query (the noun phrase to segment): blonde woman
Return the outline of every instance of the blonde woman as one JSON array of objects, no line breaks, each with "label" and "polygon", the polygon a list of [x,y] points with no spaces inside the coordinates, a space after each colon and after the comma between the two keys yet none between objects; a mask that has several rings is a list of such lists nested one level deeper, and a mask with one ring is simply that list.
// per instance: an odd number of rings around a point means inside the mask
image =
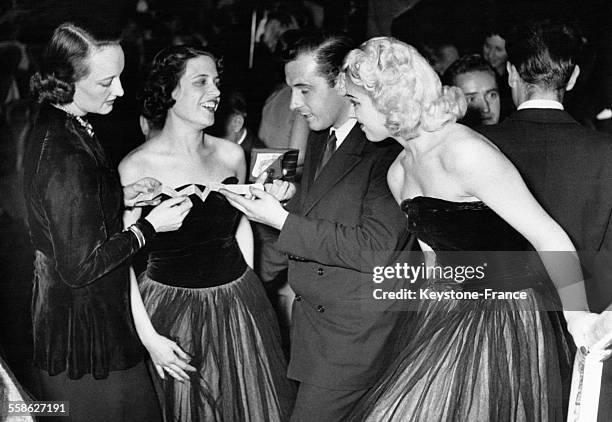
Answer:
[{"label": "blonde woman", "polygon": [[[569,329],[578,345],[589,345],[584,333],[594,317],[587,309],[581,272],[570,239],[535,201],[515,168],[491,142],[470,129],[454,122],[466,111],[465,99],[457,88],[443,88],[437,75],[413,47],[391,38],[374,38],[350,53],[345,62],[346,89],[357,117],[370,141],[377,142],[392,137],[404,148],[388,171],[388,182],[392,193],[409,220],[409,227],[418,237],[423,250],[434,254],[437,265],[486,265],[483,279],[461,280],[438,276],[429,278],[423,287],[435,292],[473,292],[480,298],[472,300],[447,299],[422,302],[408,330],[403,351],[378,384],[353,412],[353,420],[384,421],[540,421],[563,420],[560,358],[569,363],[568,348],[564,338],[557,336],[561,325],[556,313],[543,312],[552,306],[550,298],[560,298]],[[550,279],[527,254],[506,253],[501,256],[497,251],[518,251],[526,248],[526,240],[538,251]],[[509,292],[512,299],[485,299],[485,289],[497,292]],[[560,255],[542,251],[564,251]]]}]

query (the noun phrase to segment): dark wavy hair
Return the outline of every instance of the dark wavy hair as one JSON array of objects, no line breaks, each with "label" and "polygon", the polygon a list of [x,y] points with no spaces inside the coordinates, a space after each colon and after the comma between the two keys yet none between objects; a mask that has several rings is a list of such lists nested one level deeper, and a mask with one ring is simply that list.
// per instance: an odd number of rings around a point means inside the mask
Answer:
[{"label": "dark wavy hair", "polygon": [[72,102],[76,82],[87,76],[89,72],[88,59],[93,50],[110,45],[119,45],[119,37],[109,33],[102,35],[95,36],[89,31],[72,23],[63,23],[55,29],[52,36],[43,53],[40,71],[33,75],[30,81],[30,86],[32,93],[39,103],[46,102],[57,104],[66,104]]},{"label": "dark wavy hair", "polygon": [[195,46],[180,45],[166,48],[160,51],[154,58],[150,72],[144,86],[142,97],[142,114],[155,128],[160,129],[164,126],[168,110],[174,105],[175,101],[172,97],[172,93],[178,84],[185,71],[187,60],[201,56],[209,56],[216,64],[218,73],[221,74],[222,68],[221,61],[216,58],[211,52]]}]

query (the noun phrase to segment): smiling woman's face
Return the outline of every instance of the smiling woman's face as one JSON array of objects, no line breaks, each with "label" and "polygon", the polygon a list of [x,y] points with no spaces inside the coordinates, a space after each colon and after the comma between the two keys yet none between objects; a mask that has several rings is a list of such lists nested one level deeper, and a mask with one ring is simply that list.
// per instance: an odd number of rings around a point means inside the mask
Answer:
[{"label": "smiling woman's face", "polygon": [[220,92],[218,88],[219,82],[219,77],[217,67],[213,59],[208,56],[203,55],[186,60],[185,70],[172,94],[172,98],[176,101],[169,111],[172,115],[201,128],[205,128],[211,126],[214,122],[214,114],[218,105],[220,97]]},{"label": "smiling woman's face", "polygon": [[483,56],[488,63],[501,75],[508,57],[505,46],[505,40],[498,35],[491,35],[486,38],[483,47]]},{"label": "smiling woman's face", "polygon": [[122,48],[118,45],[109,45],[93,50],[88,60],[88,67],[89,71],[88,75],[76,82],[73,100],[74,105],[84,114],[88,113],[107,114],[111,112],[116,98],[123,96],[124,92],[120,80],[120,75],[124,67],[124,56]]}]

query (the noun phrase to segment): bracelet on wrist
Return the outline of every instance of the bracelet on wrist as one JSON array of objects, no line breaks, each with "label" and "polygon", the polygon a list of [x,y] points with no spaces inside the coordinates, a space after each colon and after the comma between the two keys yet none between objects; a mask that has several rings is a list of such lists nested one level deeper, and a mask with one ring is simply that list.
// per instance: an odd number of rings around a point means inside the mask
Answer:
[{"label": "bracelet on wrist", "polygon": [[138,242],[140,248],[144,247],[146,240],[144,235],[141,230],[140,230],[136,224],[134,224],[128,227],[129,232],[130,231],[134,234]]},{"label": "bracelet on wrist", "polygon": [[153,225],[145,218],[141,218],[133,225],[136,225],[144,235],[146,241],[149,241],[155,237],[156,231]]}]

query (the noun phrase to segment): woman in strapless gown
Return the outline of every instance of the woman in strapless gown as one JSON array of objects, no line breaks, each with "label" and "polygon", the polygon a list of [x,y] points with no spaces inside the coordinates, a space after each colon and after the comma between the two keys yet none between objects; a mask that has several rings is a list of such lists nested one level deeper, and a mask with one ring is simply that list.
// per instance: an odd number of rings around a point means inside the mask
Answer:
[{"label": "woman in strapless gown", "polygon": [[[458,89],[442,87],[436,74],[414,48],[393,38],[374,38],[350,53],[345,62],[345,89],[354,106],[355,114],[370,141],[379,141],[393,136],[404,148],[388,172],[389,187],[409,220],[409,227],[418,238],[425,255],[433,255],[437,267],[481,266],[485,263],[484,276],[463,280],[438,274],[430,276],[420,288],[435,292],[520,292],[523,296],[499,299],[458,299],[449,294],[443,300],[421,300],[416,311],[406,321],[399,356],[354,410],[351,417],[352,421],[491,421],[558,421],[564,419],[563,375],[569,370],[573,345],[567,343],[561,313],[545,311],[563,308],[569,331],[577,345],[585,345],[587,328],[596,317],[587,311],[582,275],[570,239],[534,200],[514,167],[493,144],[470,129],[454,122],[466,111],[465,99]],[[529,241],[537,251],[568,251],[561,256],[541,253],[537,256],[516,252],[524,249]],[[571,294],[566,293],[565,280],[573,281]]]},{"label": "woman in strapless gown", "polygon": [[[565,340],[561,321],[556,313],[544,310],[559,308],[554,302],[556,293],[538,266],[529,262],[529,258],[513,252],[525,248],[525,239],[481,201],[455,202],[420,196],[402,201],[401,206],[409,219],[412,232],[436,253],[436,264],[440,266],[458,265],[456,252],[470,251],[469,256],[460,256],[461,265],[486,265],[485,279],[458,283],[453,280],[429,279],[421,288],[436,292],[456,291],[484,293],[485,289],[501,292],[525,292],[525,299],[434,300],[422,302],[412,320],[406,323],[403,350],[393,366],[355,411],[355,420],[388,421],[564,421],[563,390],[563,376],[571,370],[572,349]],[[488,251],[507,251],[503,255]]]},{"label": "woman in strapless gown", "polygon": [[[294,398],[294,386],[286,377],[286,364],[280,342],[280,334],[275,315],[261,282],[253,272],[253,242],[249,224],[245,217],[228,203],[223,195],[210,189],[215,182],[230,184],[245,180],[244,155],[240,146],[228,141],[203,134],[203,129],[211,125],[219,98],[216,58],[206,51],[184,46],[163,49],[155,58],[149,78],[145,86],[143,114],[152,130],[147,141],[123,159],[119,168],[122,181],[126,182],[147,173],[173,190],[170,194],[188,194],[193,204],[181,227],[171,235],[159,234],[147,245],[148,259],[146,271],[139,277],[139,290],[133,279],[132,301],[137,331],[149,353],[158,376],[154,378],[165,418],[170,421],[252,421],[287,421],[291,412]],[[125,215],[126,225],[137,216],[137,210]]]}]

